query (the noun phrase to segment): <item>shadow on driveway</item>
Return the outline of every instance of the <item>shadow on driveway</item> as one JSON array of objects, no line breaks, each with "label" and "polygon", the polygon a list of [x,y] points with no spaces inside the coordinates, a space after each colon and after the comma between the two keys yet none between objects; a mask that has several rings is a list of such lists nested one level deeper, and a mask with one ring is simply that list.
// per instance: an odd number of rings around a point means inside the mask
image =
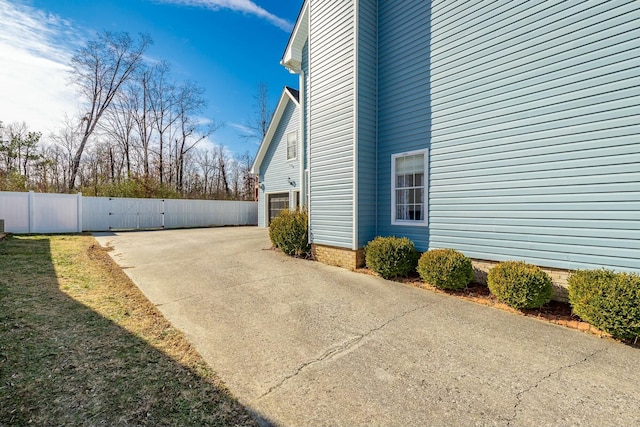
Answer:
[{"label": "shadow on driveway", "polygon": [[346,426],[481,425],[640,425],[640,372],[638,368],[639,350],[565,328],[439,294],[313,262],[289,258],[270,249],[267,230],[251,227],[130,233],[98,238],[101,244],[115,248],[110,253],[148,297],[176,327],[183,330],[240,401],[282,425]]}]

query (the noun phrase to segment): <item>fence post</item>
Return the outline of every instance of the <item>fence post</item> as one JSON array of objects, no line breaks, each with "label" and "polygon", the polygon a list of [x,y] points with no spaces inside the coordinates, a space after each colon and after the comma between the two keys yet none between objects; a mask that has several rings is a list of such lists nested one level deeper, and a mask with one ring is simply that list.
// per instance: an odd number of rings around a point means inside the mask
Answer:
[{"label": "fence post", "polygon": [[35,214],[35,195],[34,191],[29,191],[28,196],[28,231],[30,234],[35,232],[34,216]]},{"label": "fence post", "polygon": [[161,224],[162,229],[165,229],[165,199],[162,199],[162,226]]},{"label": "fence post", "polygon": [[82,193],[78,191],[77,196],[77,230],[80,234],[83,230],[83,221],[82,200]]}]

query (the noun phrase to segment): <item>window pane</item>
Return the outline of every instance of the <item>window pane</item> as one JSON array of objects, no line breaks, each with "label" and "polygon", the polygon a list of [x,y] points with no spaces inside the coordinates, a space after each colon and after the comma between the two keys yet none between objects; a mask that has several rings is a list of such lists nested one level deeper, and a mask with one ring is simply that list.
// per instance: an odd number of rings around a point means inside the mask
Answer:
[{"label": "window pane", "polygon": [[414,185],[414,175],[412,174],[409,174],[405,175],[405,186],[408,187],[413,187]]},{"label": "window pane", "polygon": [[399,204],[405,204],[409,203],[409,190],[396,190],[396,203]]},{"label": "window pane", "polygon": [[402,221],[424,221],[425,211],[425,167],[424,163],[425,159],[425,153],[394,158],[395,176],[391,178],[394,185],[395,204],[393,208],[393,212],[395,216],[395,220]]},{"label": "window pane", "polygon": [[422,206],[423,205],[416,205],[416,220],[424,220],[424,212]]},{"label": "window pane", "polygon": [[407,163],[406,168],[407,172],[413,173],[417,172],[416,163],[416,156],[410,156],[408,157],[407,158]]},{"label": "window pane", "polygon": [[297,138],[296,132],[290,132],[287,136],[287,158],[288,160],[296,158],[296,154]]},{"label": "window pane", "polygon": [[398,158],[396,160],[396,173],[411,173],[424,172],[424,154],[415,155]]}]

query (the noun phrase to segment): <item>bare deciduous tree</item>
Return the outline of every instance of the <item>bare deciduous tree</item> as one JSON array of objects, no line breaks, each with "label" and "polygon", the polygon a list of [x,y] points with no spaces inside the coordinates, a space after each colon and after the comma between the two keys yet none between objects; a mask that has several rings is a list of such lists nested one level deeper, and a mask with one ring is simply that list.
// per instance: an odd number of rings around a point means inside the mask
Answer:
[{"label": "bare deciduous tree", "polygon": [[249,151],[247,151],[238,158],[238,165],[240,177],[242,185],[239,198],[243,200],[254,200],[254,188],[256,184],[256,176],[250,172],[253,164],[254,158]]},{"label": "bare deciduous tree", "polygon": [[[59,188],[59,191],[68,190],[74,186],[69,184],[74,162],[74,155],[77,151],[81,140],[81,132],[78,125],[66,115],[62,125],[54,134],[53,133],[50,137],[58,148],[57,152],[57,163],[62,179],[63,188]],[[60,176],[56,179],[60,182]]]},{"label": "bare deciduous tree", "polygon": [[200,169],[202,176],[202,194],[206,197],[210,194],[211,190],[210,185],[212,178],[214,172],[216,167],[215,158],[213,154],[210,150],[206,150],[198,149],[194,154],[195,161]]},{"label": "bare deciduous tree", "polygon": [[212,135],[221,125],[213,120],[206,124],[199,124],[197,116],[207,104],[204,98],[204,89],[191,82],[187,82],[177,89],[176,106],[176,113],[177,119],[176,126],[178,130],[175,137],[176,187],[178,191],[182,191],[184,180],[184,175],[185,155],[197,145],[201,141]]},{"label": "bare deciduous tree", "polygon": [[213,153],[215,160],[214,189],[214,196],[219,199],[227,199],[230,195],[230,191],[227,173],[227,168],[229,161],[229,157],[224,147],[222,146],[215,146],[213,149]]},{"label": "bare deciduous tree", "polygon": [[251,140],[259,143],[263,140],[267,132],[273,114],[273,110],[268,103],[268,85],[264,82],[258,82],[255,95],[253,96],[254,102],[254,114],[245,124],[247,131],[242,133],[240,136],[247,141]]},{"label": "bare deciduous tree", "polygon": [[[195,83],[175,81],[170,74],[170,66],[167,62],[148,63],[142,56],[151,41],[145,35],[133,41],[127,34],[105,32],[76,52],[71,63],[83,108],[82,121],[66,118],[61,127],[42,144],[38,132],[29,132],[26,124],[5,126],[0,121],[0,188],[10,188],[19,191],[33,189],[62,192],[79,189],[89,195],[144,197],[186,197],[228,199],[248,198],[254,185],[249,172],[252,158],[248,151],[242,156],[233,155],[222,146],[202,143],[222,125],[202,115],[206,105],[205,90]],[[256,97],[256,139],[260,139],[267,130],[271,112],[267,108],[266,84],[260,84]]]},{"label": "bare deciduous tree", "polygon": [[179,117],[176,111],[178,101],[175,86],[169,79],[170,65],[166,62],[162,62],[153,66],[151,70],[151,77],[149,83],[148,100],[148,104],[153,123],[158,137],[158,172],[160,183],[164,183],[165,173],[165,163],[164,152],[167,141],[167,136],[172,126]]},{"label": "bare deciduous tree", "polygon": [[101,122],[99,127],[110,139],[116,141],[122,154],[122,158],[126,170],[127,178],[131,177],[132,167],[131,152],[135,136],[134,132],[136,123],[135,119],[134,108],[136,102],[135,97],[135,90],[131,85],[127,85],[114,99],[112,107],[105,112],[104,121]]},{"label": "bare deciduous tree", "polygon": [[80,144],[74,156],[69,184],[69,190],[74,189],[76,177],[84,149],[89,138],[93,133],[103,114],[107,110],[122,87],[142,64],[144,52],[151,43],[151,39],[146,35],[140,35],[138,40],[134,41],[127,33],[115,33],[104,31],[94,40],[88,42],[86,46],[80,48],[72,58],[70,64],[70,72],[72,81],[78,88],[79,94],[84,102],[84,113],[81,119],[82,125],[82,136]]}]

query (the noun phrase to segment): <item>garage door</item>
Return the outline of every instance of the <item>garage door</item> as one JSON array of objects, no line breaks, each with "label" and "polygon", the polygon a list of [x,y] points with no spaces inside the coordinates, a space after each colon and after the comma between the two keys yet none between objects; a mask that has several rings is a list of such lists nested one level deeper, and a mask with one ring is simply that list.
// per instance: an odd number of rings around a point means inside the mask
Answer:
[{"label": "garage door", "polygon": [[289,193],[280,193],[276,194],[269,195],[269,224],[273,218],[277,217],[282,210],[289,209]]}]

